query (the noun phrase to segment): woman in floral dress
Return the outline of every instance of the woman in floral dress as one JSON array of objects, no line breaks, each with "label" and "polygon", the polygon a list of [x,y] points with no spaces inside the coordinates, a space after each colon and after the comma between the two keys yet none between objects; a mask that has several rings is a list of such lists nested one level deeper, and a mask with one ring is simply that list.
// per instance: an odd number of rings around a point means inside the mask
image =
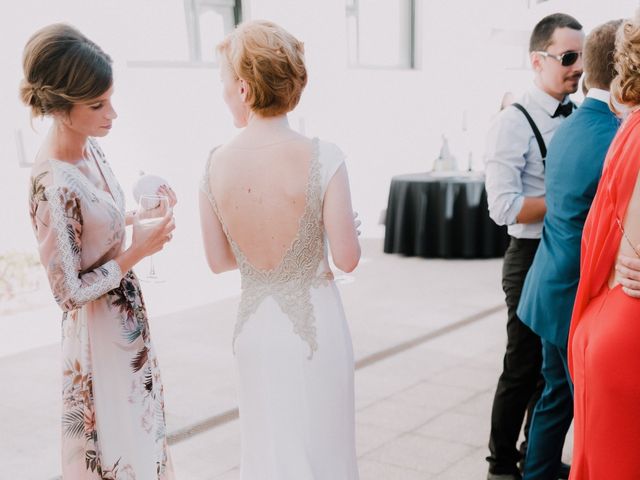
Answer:
[{"label": "woman in floral dress", "polygon": [[[37,155],[31,176],[30,213],[42,263],[46,271],[55,300],[62,309],[62,471],[64,480],[172,480],[174,475],[167,447],[162,383],[156,353],[151,342],[146,309],[137,278],[131,269],[141,259],[160,250],[171,237],[175,224],[170,210],[156,226],[142,226],[134,214],[125,214],[123,193],[95,139],[108,133],[116,114],[111,104],[112,86],[111,60],[102,50],[73,27],[57,23],[44,28],[34,34],[25,47],[23,60],[24,76],[20,89],[21,98],[35,116],[52,116],[53,124]],[[133,226],[132,244],[125,250],[125,225]],[[176,197],[169,188],[161,187],[173,204]]]}]

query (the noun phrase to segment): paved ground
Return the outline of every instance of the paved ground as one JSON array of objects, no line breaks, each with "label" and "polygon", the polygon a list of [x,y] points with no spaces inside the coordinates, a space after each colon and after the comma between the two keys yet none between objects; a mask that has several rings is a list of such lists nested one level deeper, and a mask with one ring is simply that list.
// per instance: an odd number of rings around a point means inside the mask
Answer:
[{"label": "paved ground", "polygon": [[[505,313],[500,285],[500,260],[454,261],[414,259],[382,254],[380,240],[364,240],[364,260],[356,272],[342,279],[340,286],[351,328],[358,367],[356,373],[357,443],[361,480],[472,480],[485,478],[490,405],[503,354]],[[173,432],[172,452],[179,480],[237,479],[240,444],[236,409],[235,374],[230,343],[237,297],[153,319],[152,333],[160,358],[165,385],[169,432]],[[0,461],[3,466],[0,479],[49,480],[59,473],[58,395],[59,389],[58,346],[54,344],[28,350],[0,358],[0,383],[5,386],[0,402]]]}]

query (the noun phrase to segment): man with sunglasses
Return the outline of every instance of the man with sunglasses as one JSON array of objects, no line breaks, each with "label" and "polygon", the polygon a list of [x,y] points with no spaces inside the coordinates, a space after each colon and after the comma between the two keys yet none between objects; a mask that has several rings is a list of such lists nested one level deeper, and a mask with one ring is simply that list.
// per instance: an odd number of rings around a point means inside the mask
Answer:
[{"label": "man with sunglasses", "polygon": [[[546,16],[534,27],[530,40],[530,59],[534,74],[533,85],[516,104],[503,110],[495,119],[487,136],[485,160],[486,164],[486,185],[490,215],[498,225],[507,225],[511,239],[503,262],[502,283],[508,309],[507,328],[507,348],[493,403],[489,447],[489,480],[521,480],[519,465],[525,452],[532,412],[544,385],[541,373],[542,353],[540,337],[519,319],[516,313],[526,275],[531,265],[541,237],[543,219],[546,212],[544,180],[546,146],[556,130],[575,108],[567,95],[576,92],[582,72],[582,52],[584,37],[581,24],[573,17],[560,13]],[[516,444],[526,415],[525,442],[519,451]],[[564,466],[556,478],[568,478],[568,467]]]}]

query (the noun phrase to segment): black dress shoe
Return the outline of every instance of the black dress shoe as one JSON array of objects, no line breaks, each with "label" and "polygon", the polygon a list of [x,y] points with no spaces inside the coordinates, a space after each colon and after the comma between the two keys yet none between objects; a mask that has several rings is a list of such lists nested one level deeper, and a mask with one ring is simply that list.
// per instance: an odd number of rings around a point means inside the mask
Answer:
[{"label": "black dress shoe", "polygon": [[522,477],[518,474],[498,474],[488,473],[487,478],[487,480],[521,480]]},{"label": "black dress shoe", "polygon": [[569,478],[570,470],[570,465],[563,463],[561,463],[558,473],[558,479],[561,480],[566,480]]}]

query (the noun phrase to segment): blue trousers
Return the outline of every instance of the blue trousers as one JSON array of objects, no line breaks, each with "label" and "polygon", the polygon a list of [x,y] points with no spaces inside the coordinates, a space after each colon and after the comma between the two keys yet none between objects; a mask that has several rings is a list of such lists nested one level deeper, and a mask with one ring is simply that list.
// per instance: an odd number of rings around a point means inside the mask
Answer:
[{"label": "blue trousers", "polygon": [[542,372],[545,382],[545,386],[541,396],[535,407],[529,433],[529,437],[524,466],[523,480],[557,480],[565,438],[573,418],[573,385],[569,375],[567,360],[567,350],[542,339]]}]

